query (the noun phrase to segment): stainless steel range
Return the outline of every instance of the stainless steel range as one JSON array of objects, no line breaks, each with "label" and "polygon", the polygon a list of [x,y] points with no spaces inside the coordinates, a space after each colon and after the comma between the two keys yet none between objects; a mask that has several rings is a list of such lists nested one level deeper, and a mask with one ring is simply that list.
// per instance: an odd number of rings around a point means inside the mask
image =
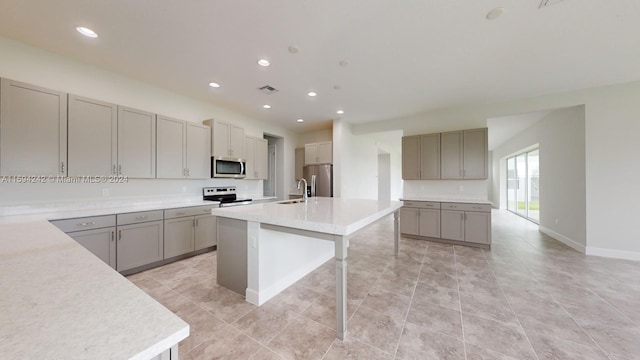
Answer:
[{"label": "stainless steel range", "polygon": [[203,200],[216,201],[220,202],[220,207],[236,206],[245,205],[251,204],[252,199],[248,198],[237,198],[236,190],[236,186],[228,186],[224,187],[203,187]]}]

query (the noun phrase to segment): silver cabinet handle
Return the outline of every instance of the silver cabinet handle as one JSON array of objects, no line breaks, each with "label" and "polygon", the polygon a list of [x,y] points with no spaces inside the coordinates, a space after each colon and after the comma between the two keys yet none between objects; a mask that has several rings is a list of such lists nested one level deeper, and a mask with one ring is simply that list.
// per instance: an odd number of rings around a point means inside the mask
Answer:
[{"label": "silver cabinet handle", "polygon": [[122,230],[119,230],[118,233],[118,240],[120,241],[122,237]]},{"label": "silver cabinet handle", "polygon": [[112,231],[111,234],[111,242],[114,242],[115,236],[115,231]]},{"label": "silver cabinet handle", "polygon": [[121,175],[122,173],[122,165],[120,165],[122,164],[118,165],[118,175]]},{"label": "silver cabinet handle", "polygon": [[65,161],[61,162],[61,173],[64,173],[65,171],[65,166],[64,162]]},{"label": "silver cabinet handle", "polygon": [[93,221],[89,222],[83,222],[76,225],[79,227],[83,227],[88,226],[95,225],[95,222]]},{"label": "silver cabinet handle", "polygon": [[188,167],[186,170],[187,174],[186,174],[189,178],[190,174],[190,170]]},{"label": "silver cabinet handle", "polygon": [[138,216],[134,219],[139,220],[143,220],[148,218],[148,216],[144,215],[140,216]]},{"label": "silver cabinet handle", "polygon": [[117,175],[117,173],[116,164],[113,164],[112,167],[112,173],[113,175]]},{"label": "silver cabinet handle", "polygon": [[176,215],[177,216],[185,215],[185,212],[177,212]]}]

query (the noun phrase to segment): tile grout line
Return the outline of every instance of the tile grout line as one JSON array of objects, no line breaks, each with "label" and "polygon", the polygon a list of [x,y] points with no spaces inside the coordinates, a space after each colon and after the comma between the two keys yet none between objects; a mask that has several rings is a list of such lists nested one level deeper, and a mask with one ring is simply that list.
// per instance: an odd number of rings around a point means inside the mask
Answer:
[{"label": "tile grout line", "polygon": [[455,272],[456,272],[456,279],[458,299],[458,304],[461,324],[462,336],[463,348],[464,352],[465,360],[468,359],[466,344],[465,330],[464,326],[464,322],[462,314],[462,307],[461,305],[462,301],[460,295],[460,284],[458,272],[458,264],[456,251],[455,246],[452,245],[453,256]]}]

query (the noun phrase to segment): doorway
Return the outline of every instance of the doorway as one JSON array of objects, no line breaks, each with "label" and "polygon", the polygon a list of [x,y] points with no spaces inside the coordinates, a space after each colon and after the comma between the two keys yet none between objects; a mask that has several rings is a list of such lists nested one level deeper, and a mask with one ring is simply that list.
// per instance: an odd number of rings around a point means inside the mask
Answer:
[{"label": "doorway", "polygon": [[284,185],[284,166],[281,165],[284,164],[284,138],[269,134],[264,134],[263,138],[267,140],[268,144],[267,151],[267,158],[268,162],[267,167],[267,179],[263,181],[263,196],[268,197],[278,197],[278,199],[282,200],[285,192]]},{"label": "doorway", "polygon": [[540,217],[540,201],[539,186],[540,182],[539,161],[539,149],[536,148],[507,158],[507,209],[538,224]]}]

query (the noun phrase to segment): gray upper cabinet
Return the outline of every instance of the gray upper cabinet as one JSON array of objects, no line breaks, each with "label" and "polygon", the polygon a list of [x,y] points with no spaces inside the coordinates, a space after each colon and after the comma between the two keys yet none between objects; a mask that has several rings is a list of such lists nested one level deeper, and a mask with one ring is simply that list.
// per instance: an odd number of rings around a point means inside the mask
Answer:
[{"label": "gray upper cabinet", "polygon": [[305,145],[305,154],[304,158],[305,162],[305,165],[314,164],[331,164],[333,159],[332,156],[332,142],[330,141],[323,142],[306,144]]},{"label": "gray upper cabinet", "polygon": [[488,179],[488,128],[480,128],[482,129],[465,130],[463,133],[463,143],[464,147],[463,156],[463,175],[465,179]]},{"label": "gray upper cabinet", "polygon": [[267,175],[268,149],[268,144],[267,140],[248,136],[245,139],[246,170],[246,175],[245,179],[252,179],[267,180]]},{"label": "gray upper cabinet", "polygon": [[456,131],[454,132],[441,133],[441,179],[463,179],[463,131]]},{"label": "gray upper cabinet", "polygon": [[440,179],[440,133],[436,134],[420,135],[402,137],[402,176],[404,180]]},{"label": "gray upper cabinet", "polygon": [[156,118],[155,114],[129,108],[118,106],[118,175],[127,176],[133,178],[156,178]]},{"label": "gray upper cabinet", "polygon": [[211,130],[209,126],[191,123],[188,122],[186,126],[186,131],[187,135],[186,142],[186,154],[187,176],[188,178],[197,179],[207,179],[211,178],[211,159],[210,155],[211,139]]},{"label": "gray upper cabinet", "polygon": [[117,105],[70,94],[68,104],[68,176],[75,176],[113,175],[117,175]]},{"label": "gray upper cabinet", "polygon": [[0,175],[57,175],[62,176],[66,175],[67,155],[67,97],[66,93],[35,86],[7,79],[0,79]]},{"label": "gray upper cabinet", "polygon": [[212,131],[211,142],[211,156],[245,158],[244,147],[245,136],[243,128],[230,123],[214,120],[206,120],[203,124],[210,126]]},{"label": "gray upper cabinet", "polygon": [[443,133],[441,135],[441,173],[442,179],[486,179],[488,176],[488,128],[475,129]]},{"label": "gray upper cabinet", "polygon": [[157,115],[157,178],[188,178],[201,179],[210,178],[210,140],[211,132],[208,126],[190,123],[185,121]]},{"label": "gray upper cabinet", "polygon": [[187,174],[185,147],[186,149],[186,130],[185,121],[170,118],[165,116],[157,115],[157,150],[156,154],[157,158],[157,178],[185,178]]}]

